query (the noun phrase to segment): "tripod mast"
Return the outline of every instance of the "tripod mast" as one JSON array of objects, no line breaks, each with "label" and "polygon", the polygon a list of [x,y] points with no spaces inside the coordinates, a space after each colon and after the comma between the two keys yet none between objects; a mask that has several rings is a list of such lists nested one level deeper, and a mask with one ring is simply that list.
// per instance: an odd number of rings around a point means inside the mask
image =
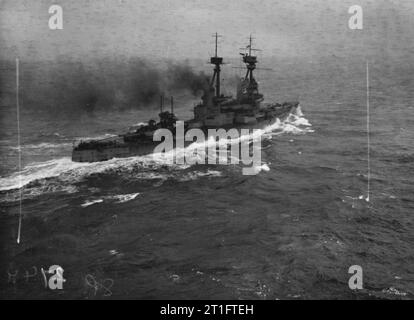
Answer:
[{"label": "tripod mast", "polygon": [[252,51],[256,51],[258,49],[253,49],[252,46],[252,37],[250,34],[249,41],[249,45],[246,47],[249,49],[248,54],[243,54],[243,62],[246,64],[247,70],[245,77],[245,80],[249,80],[250,82],[254,81],[253,70],[257,69],[256,68],[257,58],[256,56],[252,56]]},{"label": "tripod mast", "polygon": [[216,98],[220,98],[220,73],[221,69],[220,67],[223,63],[223,58],[218,56],[217,50],[218,46],[218,37],[222,37],[216,32],[214,36],[215,38],[215,56],[210,58],[210,63],[214,65],[215,65],[214,72],[211,81],[210,85],[215,87],[215,94]]}]

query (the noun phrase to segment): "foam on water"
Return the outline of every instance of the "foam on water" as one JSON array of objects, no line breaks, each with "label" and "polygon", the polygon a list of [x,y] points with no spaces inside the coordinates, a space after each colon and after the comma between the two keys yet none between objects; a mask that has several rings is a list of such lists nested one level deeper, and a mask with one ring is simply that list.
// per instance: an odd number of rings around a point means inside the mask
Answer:
[{"label": "foam on water", "polygon": [[115,201],[117,203],[122,203],[127,202],[136,198],[140,193],[132,193],[130,194],[124,194],[109,196],[102,197],[98,199],[89,200],[80,205],[82,206],[80,207],[87,207],[94,204],[99,203],[101,203],[107,200],[111,201]]},{"label": "foam on water", "polygon": [[66,158],[55,159],[43,162],[31,164],[26,166],[20,173],[17,172],[8,177],[4,178],[0,178],[0,191],[15,189],[17,189],[39,179],[43,179],[47,178],[56,177],[66,172],[69,172],[77,168],[81,168],[84,164],[72,162],[70,158],[66,156]]},{"label": "foam on water", "polygon": [[105,197],[105,199],[109,199],[116,200],[116,202],[121,203],[127,202],[136,198],[140,193],[133,193],[129,194],[124,194],[111,196]]},{"label": "foam on water", "polygon": [[85,207],[87,207],[97,203],[102,203],[103,201],[103,199],[97,199],[95,200],[87,201],[80,206]]},{"label": "foam on water", "polygon": [[[71,143],[46,143],[42,142],[44,143],[32,144],[22,145],[20,148],[21,149],[34,150],[32,149],[41,150],[48,149],[65,148],[69,147],[73,144]],[[11,146],[10,149],[15,150],[19,150],[19,148],[18,146]]]}]

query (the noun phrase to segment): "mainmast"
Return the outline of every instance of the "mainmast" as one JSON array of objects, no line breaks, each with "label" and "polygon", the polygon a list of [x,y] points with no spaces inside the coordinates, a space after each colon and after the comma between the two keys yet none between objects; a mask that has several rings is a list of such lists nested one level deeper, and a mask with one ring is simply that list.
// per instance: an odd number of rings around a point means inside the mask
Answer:
[{"label": "mainmast", "polygon": [[218,57],[217,52],[218,42],[218,38],[222,36],[217,34],[217,31],[214,36],[215,38],[215,56],[210,58],[210,63],[214,65],[215,65],[214,72],[213,76],[212,77],[210,85],[215,87],[215,94],[216,98],[220,98],[220,73],[221,69],[220,67],[223,63],[223,59],[222,57]]},{"label": "mainmast", "polygon": [[252,52],[261,50],[253,48],[253,39],[251,34],[249,38],[249,43],[246,47],[240,49],[245,51],[244,53],[240,53],[242,56],[242,60],[246,67],[246,73],[244,78],[240,84],[238,88],[238,99],[242,101],[252,101],[256,102],[263,99],[263,96],[259,92],[258,84],[254,77],[253,71],[260,68],[256,68],[257,60],[257,56]]}]

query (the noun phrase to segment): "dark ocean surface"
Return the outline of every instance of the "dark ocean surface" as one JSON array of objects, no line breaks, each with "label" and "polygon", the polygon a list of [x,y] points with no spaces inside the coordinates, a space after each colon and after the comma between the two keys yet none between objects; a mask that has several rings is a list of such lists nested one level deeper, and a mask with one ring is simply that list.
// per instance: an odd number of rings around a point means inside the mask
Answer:
[{"label": "dark ocean surface", "polygon": [[[371,189],[367,202],[367,145],[366,58],[346,59],[332,56],[313,60],[266,61],[266,66],[273,68],[275,72],[259,72],[258,78],[267,102],[299,100],[303,116],[293,117],[262,137],[262,160],[266,169],[254,176],[243,176],[240,165],[206,165],[180,166],[147,157],[138,157],[91,164],[72,163],[70,159],[72,144],[76,139],[116,134],[131,125],[157,116],[157,108],[153,105],[136,109],[100,109],[90,112],[64,112],[55,115],[21,101],[22,180],[24,187],[19,189],[16,111],[13,98],[14,68],[10,70],[9,100],[1,106],[1,128],[0,216],[2,243],[1,247],[0,294],[1,298],[111,299],[116,298],[169,299],[357,299],[368,298],[397,299],[414,297],[414,148],[414,62],[407,59],[368,58],[370,67]],[[58,292],[45,289],[40,270],[56,264],[64,268],[64,289]],[[175,96],[177,114],[182,118],[190,118],[195,99],[189,94],[180,93]],[[363,269],[364,290],[356,292],[348,288],[348,267],[359,264]],[[20,193],[23,214],[21,244],[16,244]],[[25,79],[25,70],[37,67],[22,63],[22,91],[29,90],[29,80]],[[26,271],[30,274],[36,271],[38,275],[24,278]]]}]

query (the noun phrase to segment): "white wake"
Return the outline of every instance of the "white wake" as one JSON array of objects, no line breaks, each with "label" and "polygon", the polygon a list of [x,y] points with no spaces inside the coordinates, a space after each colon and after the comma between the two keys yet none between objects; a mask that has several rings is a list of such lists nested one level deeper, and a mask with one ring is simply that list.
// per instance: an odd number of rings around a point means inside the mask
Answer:
[{"label": "white wake", "polygon": [[[16,172],[9,176],[0,178],[0,191],[4,191],[18,189],[39,180],[58,177],[60,181],[72,183],[90,175],[111,170],[127,169],[137,165],[149,168],[155,168],[166,165],[171,169],[176,169],[180,170],[188,168],[190,165],[176,165],[171,159],[181,157],[201,157],[206,155],[194,154],[194,149],[201,147],[195,143],[181,150],[176,150],[171,153],[161,154],[155,154],[125,158],[115,158],[107,161],[90,163],[80,163],[71,161],[71,157],[66,157],[27,165],[20,173]],[[242,136],[237,139],[230,140],[218,141],[218,144],[230,144],[262,137],[270,138],[275,135],[285,134],[305,134],[309,132],[313,132],[312,126],[304,116],[299,106],[294,114],[290,114],[284,122],[278,119],[275,123],[264,128],[256,131],[252,134],[247,136]],[[260,170],[268,171],[269,167],[263,163]],[[213,141],[205,141],[206,147],[210,143],[216,143]],[[205,175],[201,171],[200,176]]]}]

